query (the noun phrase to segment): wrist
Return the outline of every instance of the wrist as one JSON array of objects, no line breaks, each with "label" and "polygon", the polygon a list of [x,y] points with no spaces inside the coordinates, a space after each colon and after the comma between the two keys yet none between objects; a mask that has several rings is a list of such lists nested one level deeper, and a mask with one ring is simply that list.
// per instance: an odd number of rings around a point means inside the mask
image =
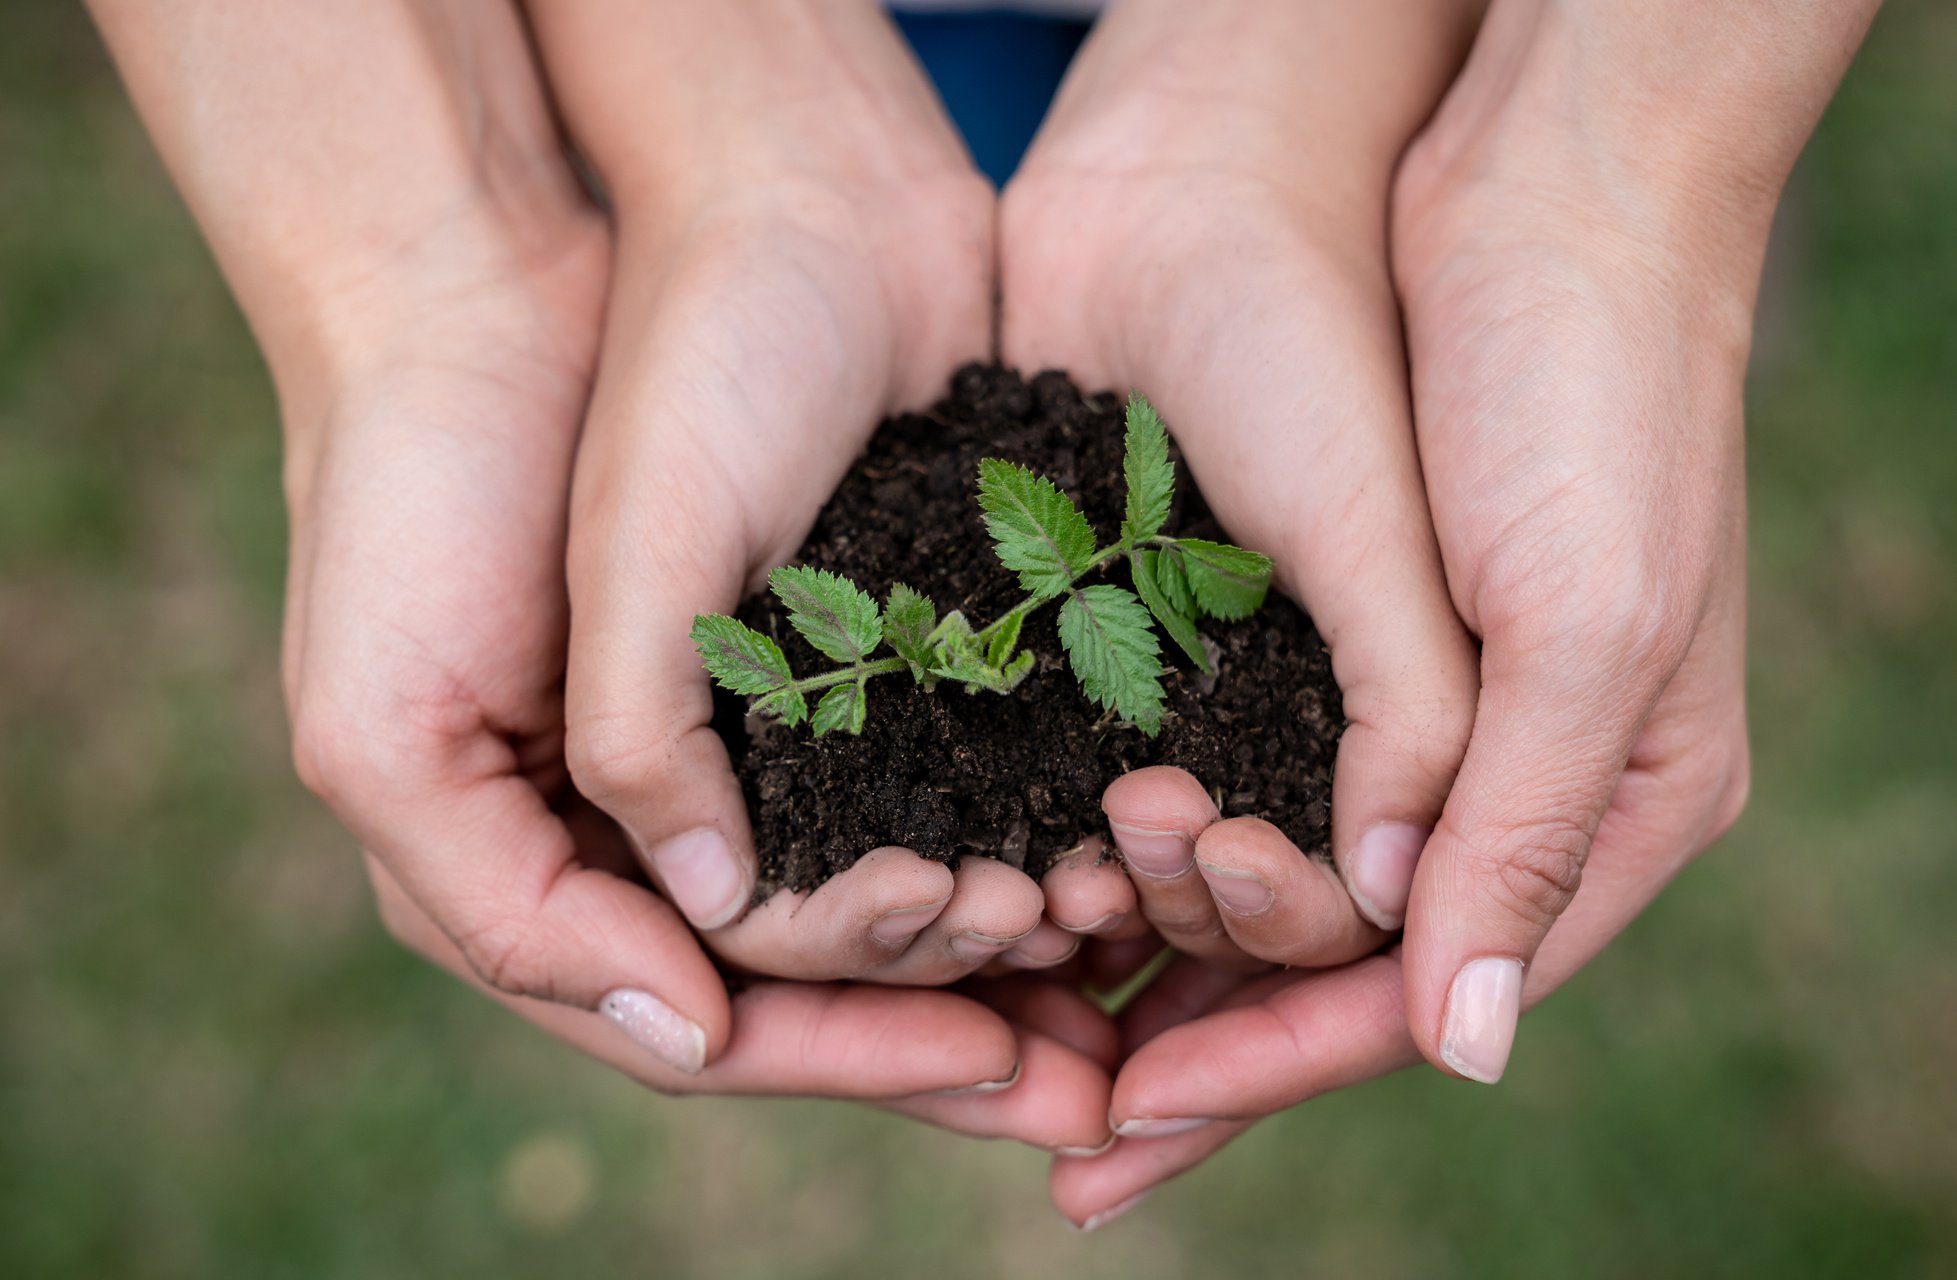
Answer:
[{"label": "wrist", "polygon": [[709,6],[689,0],[656,0],[630,7],[592,6],[577,0],[542,0],[532,6],[541,49],[570,131],[605,185],[623,224],[681,218],[694,211],[767,190],[823,189],[861,198],[905,199],[939,181],[972,173],[961,143],[887,17],[865,0],[720,0]]}]

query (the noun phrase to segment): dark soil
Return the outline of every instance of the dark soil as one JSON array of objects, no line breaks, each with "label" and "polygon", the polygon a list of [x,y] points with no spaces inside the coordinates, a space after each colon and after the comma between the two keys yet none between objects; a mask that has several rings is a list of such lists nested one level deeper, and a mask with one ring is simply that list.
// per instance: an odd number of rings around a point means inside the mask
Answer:
[{"label": "dark soil", "polygon": [[[1219,648],[1213,680],[1196,672],[1166,639],[1168,716],[1155,740],[1110,720],[1083,695],[1064,661],[1051,606],[1029,618],[1021,644],[1042,656],[1039,668],[1011,695],[971,694],[949,685],[928,693],[904,676],[883,676],[869,685],[868,725],[862,737],[824,736],[744,717],[742,701],[720,691],[716,723],[729,743],[748,802],[761,862],[760,894],[815,886],[875,847],[897,844],[950,863],[967,854],[998,857],[1038,877],[1055,856],[1105,828],[1099,800],[1108,782],[1128,770],[1156,763],[1184,767],[1210,789],[1224,814],[1263,817],[1316,857],[1327,854],[1332,761],[1344,719],[1327,652],[1308,617],[1274,591],[1264,609],[1248,620],[1199,624]],[[927,412],[886,420],[821,514],[798,560],[851,577],[880,599],[901,580],[983,625],[1021,598],[1016,579],[994,557],[975,501],[977,464],[983,456],[1017,461],[1052,479],[1077,502],[1103,539],[1117,531],[1123,501],[1121,400],[1113,395],[1083,396],[1064,374],[1047,371],[1028,383],[1012,370],[973,365],[954,376],[950,397]],[[778,639],[799,673],[827,665],[792,629],[774,599],[759,594],[742,602],[741,619]],[[1182,467],[1170,533],[1223,537]],[[1115,568],[1109,579],[1127,585],[1126,568]]]}]

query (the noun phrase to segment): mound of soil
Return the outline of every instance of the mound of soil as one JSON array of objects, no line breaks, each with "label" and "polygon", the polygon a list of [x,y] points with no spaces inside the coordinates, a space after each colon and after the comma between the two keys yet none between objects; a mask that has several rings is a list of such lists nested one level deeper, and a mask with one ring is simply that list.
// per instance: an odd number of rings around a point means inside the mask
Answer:
[{"label": "mound of soil", "polygon": [[[1157,763],[1182,766],[1209,787],[1223,814],[1264,817],[1314,857],[1327,855],[1332,762],[1344,720],[1328,653],[1306,614],[1274,591],[1264,609],[1245,621],[1198,624],[1217,647],[1214,677],[1204,677],[1165,639],[1167,717],[1157,739],[1114,722],[1084,696],[1066,665],[1051,605],[1028,620],[1020,646],[1040,655],[1039,667],[1012,695],[970,694],[948,684],[928,693],[901,674],[871,681],[866,732],[821,737],[745,716],[744,700],[717,690],[716,726],[728,742],[748,803],[762,866],[757,895],[815,886],[875,847],[898,844],[947,863],[969,855],[998,857],[1038,878],[1055,856],[1105,828],[1099,800],[1108,782],[1128,770]],[[1044,372],[1029,383],[1012,370],[973,364],[956,373],[949,397],[929,411],[883,422],[818,519],[797,560],[851,577],[880,599],[901,580],[983,626],[1024,594],[993,554],[976,501],[977,462],[985,456],[1019,462],[1052,479],[1078,504],[1103,539],[1116,535],[1124,499],[1122,398],[1083,395],[1063,373]],[[793,631],[777,601],[761,593],[744,600],[738,616],[780,643],[798,673],[829,666]],[[1167,529],[1176,535],[1224,537],[1180,465],[1177,498]],[[1125,564],[1106,579],[1129,586]]]}]

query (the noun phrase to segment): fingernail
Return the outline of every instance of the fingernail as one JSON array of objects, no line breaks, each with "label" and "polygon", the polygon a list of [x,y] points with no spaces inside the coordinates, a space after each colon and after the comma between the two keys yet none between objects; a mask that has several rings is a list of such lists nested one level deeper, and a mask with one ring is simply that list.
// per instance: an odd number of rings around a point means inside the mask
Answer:
[{"label": "fingernail", "polygon": [[706,1034],[704,1029],[649,993],[637,989],[620,988],[607,993],[599,1002],[598,1011],[638,1044],[670,1066],[690,1075],[699,1073],[705,1064]]},{"label": "fingernail", "polygon": [[708,930],[718,928],[734,919],[746,905],[749,890],[742,867],[725,837],[715,828],[700,828],[668,839],[649,851],[649,861],[675,904],[697,929]]},{"label": "fingernail", "polygon": [[932,1096],[947,1097],[957,1097],[995,1093],[1009,1088],[1018,1082],[1021,1074],[1021,1064],[1016,1061],[1009,1076],[999,1080],[981,1082],[971,1085],[935,1091]]},{"label": "fingernail", "polygon": [[1211,1119],[1196,1117],[1169,1117],[1165,1118],[1137,1118],[1128,1120],[1112,1126],[1113,1132],[1121,1137],[1152,1138],[1166,1137],[1188,1132],[1212,1123]]},{"label": "fingernail", "polygon": [[1518,1021],[1523,969],[1521,961],[1505,957],[1483,957],[1465,963],[1457,974],[1450,989],[1439,1053],[1448,1066],[1471,1080],[1492,1084],[1500,1079],[1509,1058]]},{"label": "fingernail", "polygon": [[1363,914],[1382,929],[1392,930],[1402,927],[1420,854],[1432,832],[1430,828],[1403,823],[1381,823],[1366,831],[1346,859],[1345,877],[1349,894]]},{"label": "fingernail", "polygon": [[1077,1226],[1076,1230],[1082,1233],[1091,1232],[1111,1222],[1139,1204],[1152,1193],[1153,1188],[1149,1188],[1130,1197],[1105,1210],[1092,1215]]},{"label": "fingernail", "polygon": [[1066,946],[1056,952],[1034,950],[1024,943],[1013,947],[1000,956],[1001,962],[1015,968],[1030,969],[1040,969],[1057,965],[1071,958],[1079,950],[1080,942],[1078,938],[1068,937]]},{"label": "fingernail", "polygon": [[1193,860],[1193,844],[1187,836],[1179,832],[1149,830],[1110,823],[1119,851],[1130,866],[1144,875],[1158,879],[1174,878],[1187,872]]},{"label": "fingernail", "polygon": [[886,945],[895,945],[907,942],[930,925],[941,912],[948,899],[928,905],[891,911],[877,918],[870,927],[871,936],[877,941]]},{"label": "fingernail", "polygon": [[1000,939],[974,932],[966,932],[952,936],[947,945],[952,954],[965,963],[979,963],[1015,945],[1020,938]]},{"label": "fingernail", "polygon": [[1274,892],[1257,876],[1249,872],[1219,867],[1197,860],[1197,867],[1215,898],[1233,913],[1245,916],[1256,916],[1269,909],[1274,901]]},{"label": "fingernail", "polygon": [[1074,926],[1062,924],[1059,926],[1071,932],[1086,935],[1098,934],[1118,927],[1127,917],[1127,912],[1115,911],[1107,914],[1086,926]]},{"label": "fingernail", "polygon": [[1068,1146],[1064,1145],[1052,1147],[1053,1154],[1083,1158],[1091,1158],[1104,1154],[1112,1148],[1117,1139],[1116,1134],[1110,1133],[1108,1137],[1096,1147]]}]

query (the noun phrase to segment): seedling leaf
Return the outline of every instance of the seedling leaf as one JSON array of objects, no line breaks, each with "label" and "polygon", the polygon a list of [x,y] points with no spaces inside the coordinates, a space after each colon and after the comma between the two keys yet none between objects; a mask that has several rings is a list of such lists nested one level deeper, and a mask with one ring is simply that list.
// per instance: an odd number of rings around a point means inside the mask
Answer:
[{"label": "seedling leaf", "polygon": [[696,616],[690,635],[711,676],[724,687],[735,693],[747,695],[767,694],[792,683],[794,678],[786,658],[774,640],[730,617],[714,614]]},{"label": "seedling leaf", "polygon": [[1094,533],[1075,505],[1050,482],[1021,466],[995,459],[980,462],[979,500],[1000,561],[1018,574],[1021,587],[1038,600],[1048,599],[1067,589],[1091,565],[1095,550]]},{"label": "seedling leaf", "polygon": [[835,730],[841,730],[854,735],[861,733],[865,723],[867,698],[864,678],[860,678],[855,682],[837,685],[824,694],[816,706],[812,722],[813,734],[818,737]]},{"label": "seedling leaf", "polygon": [[1202,612],[1208,616],[1232,620],[1247,617],[1263,604],[1272,571],[1272,562],[1262,555],[1235,547],[1199,539],[1178,539],[1176,546],[1183,556],[1190,587]]},{"label": "seedling leaf", "polygon": [[1127,490],[1121,538],[1130,546],[1137,546],[1159,533],[1167,518],[1173,493],[1174,467],[1168,458],[1167,435],[1162,420],[1144,396],[1132,392],[1127,408],[1123,471]]},{"label": "seedling leaf", "polygon": [[927,597],[902,583],[891,587],[883,621],[884,639],[896,653],[908,663],[915,679],[922,681],[935,661],[930,635],[938,624],[935,604]]},{"label": "seedling leaf", "polygon": [[993,667],[1003,667],[1011,657],[1021,632],[1025,614],[1024,610],[1016,609],[1003,617],[995,626],[987,649],[986,662]]},{"label": "seedling leaf", "polygon": [[1132,575],[1137,593],[1150,612],[1199,670],[1207,674],[1211,669],[1193,620],[1187,613],[1176,609],[1166,596],[1159,583],[1161,552],[1143,550],[1131,558]]},{"label": "seedling leaf", "polygon": [[1159,644],[1150,626],[1148,611],[1134,594],[1118,586],[1100,583],[1073,593],[1062,606],[1058,620],[1059,636],[1087,696],[1106,709],[1110,707],[1151,737],[1160,731],[1164,693],[1160,683]]},{"label": "seedling leaf", "polygon": [[786,687],[760,698],[754,705],[753,709],[775,716],[787,727],[795,727],[808,718],[808,707],[803,693],[798,688]]},{"label": "seedling leaf", "polygon": [[1166,601],[1174,611],[1186,617],[1194,618],[1198,612],[1180,552],[1172,544],[1154,563],[1156,580]]},{"label": "seedling leaf", "polygon": [[865,659],[882,640],[882,623],[874,600],[848,580],[827,571],[804,567],[781,567],[770,574],[770,586],[789,611],[791,625],[820,652],[838,662],[849,663]]}]

